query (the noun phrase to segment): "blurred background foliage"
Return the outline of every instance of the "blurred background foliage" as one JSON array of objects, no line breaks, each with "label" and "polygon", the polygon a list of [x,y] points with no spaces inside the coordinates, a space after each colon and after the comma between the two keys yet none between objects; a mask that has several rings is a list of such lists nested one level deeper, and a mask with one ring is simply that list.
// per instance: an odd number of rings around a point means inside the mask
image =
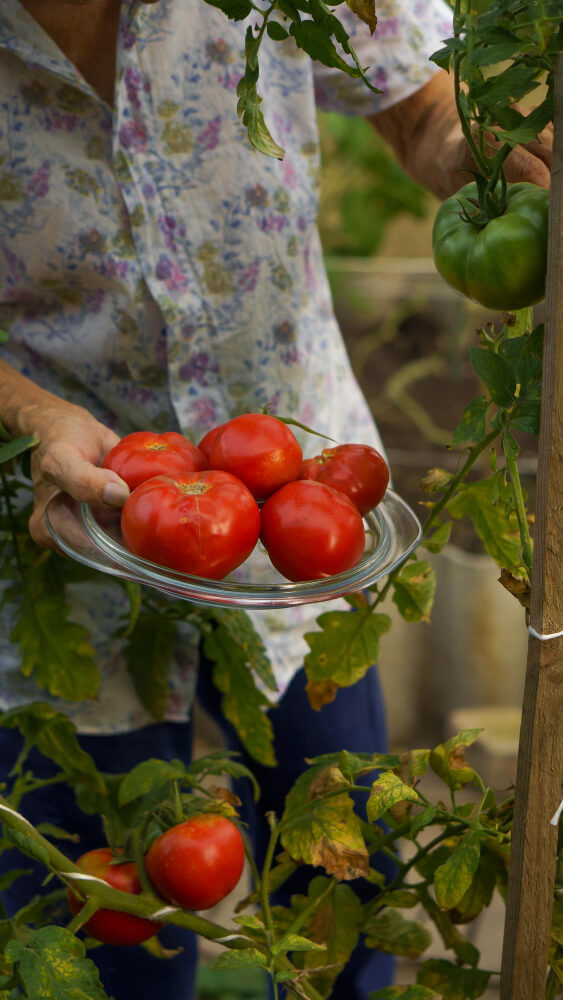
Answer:
[{"label": "blurred background foliage", "polygon": [[431,195],[422,187],[411,180],[401,168],[389,147],[368,122],[361,118],[348,117],[331,113],[318,113],[321,139],[322,173],[320,212],[320,230],[325,254],[337,256],[370,257],[382,250],[390,224],[402,216],[421,221],[430,215],[434,203]]}]

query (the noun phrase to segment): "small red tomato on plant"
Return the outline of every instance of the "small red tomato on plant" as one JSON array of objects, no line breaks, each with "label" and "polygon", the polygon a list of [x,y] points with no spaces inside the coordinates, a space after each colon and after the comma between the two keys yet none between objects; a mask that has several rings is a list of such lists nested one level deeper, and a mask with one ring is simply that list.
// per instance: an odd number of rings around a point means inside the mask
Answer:
[{"label": "small red tomato on plant", "polygon": [[148,480],[135,489],[127,499],[121,513],[121,529],[125,544],[131,552],[154,563],[193,575],[220,580],[242,563],[251,553],[259,537],[260,515],[256,501],[245,485],[229,473],[216,470],[206,470],[174,478],[161,476]]},{"label": "small red tomato on plant", "polygon": [[145,860],[147,873],[158,894],[164,899],[173,904],[189,910],[202,910],[213,906],[230,893],[236,886],[242,873],[245,858],[243,840],[236,826],[227,818],[218,814],[202,813],[175,825],[157,838],[150,847]]},{"label": "small red tomato on plant", "polygon": [[297,478],[302,460],[302,450],[295,436],[289,427],[280,420],[270,415],[249,413],[231,419],[220,428],[213,441],[210,453],[210,467],[230,472],[245,483],[257,500],[264,500],[281,486]]},{"label": "small red tomato on plant", "polygon": [[114,471],[127,483],[131,491],[143,482],[158,475],[179,476],[208,468],[208,461],[202,452],[187,438],[177,432],[168,432],[160,434],[146,431],[139,431],[127,435],[109,451],[104,460],[103,467]]},{"label": "small red tomato on plant", "polygon": [[343,493],[353,502],[363,516],[381,502],[389,482],[389,469],[384,459],[376,449],[368,445],[348,443],[325,449],[320,454],[303,462],[298,478],[318,481]]},{"label": "small red tomato on plant", "polygon": [[[107,908],[99,908],[81,929],[90,936],[103,943],[117,945],[131,945],[138,944],[155,935],[163,927],[162,923]],[[132,862],[114,863],[116,857],[108,846],[85,852],[75,863],[85,872],[101,879],[114,888],[126,893],[140,894],[142,888],[136,865]],[[69,907],[73,915],[82,909],[84,902],[69,888],[67,894]]]},{"label": "small red tomato on plant", "polygon": [[295,582],[320,578],[343,572],[358,563],[365,549],[365,533],[362,518],[354,504],[343,494],[321,483],[310,480],[297,480],[285,485],[268,499],[261,510],[261,539],[275,568],[288,579]]}]

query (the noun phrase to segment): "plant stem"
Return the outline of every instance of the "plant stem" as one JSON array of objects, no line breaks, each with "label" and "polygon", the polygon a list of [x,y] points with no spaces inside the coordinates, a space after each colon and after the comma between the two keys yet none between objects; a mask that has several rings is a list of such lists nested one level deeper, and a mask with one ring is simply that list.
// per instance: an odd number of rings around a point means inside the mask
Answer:
[{"label": "plant stem", "polygon": [[526,509],[521,483],[516,455],[512,448],[503,449],[506,463],[512,487],[520,535],[522,560],[527,572],[529,581],[532,572],[533,550],[528,524]]}]

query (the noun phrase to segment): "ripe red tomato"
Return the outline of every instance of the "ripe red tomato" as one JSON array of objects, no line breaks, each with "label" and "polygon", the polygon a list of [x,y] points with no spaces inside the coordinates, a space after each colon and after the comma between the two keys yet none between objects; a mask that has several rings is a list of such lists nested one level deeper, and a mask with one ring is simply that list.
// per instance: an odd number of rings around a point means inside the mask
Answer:
[{"label": "ripe red tomato", "polygon": [[145,860],[146,869],[150,879],[159,895],[172,904],[191,910],[202,910],[214,906],[234,889],[242,873],[244,862],[244,847],[242,838],[236,826],[228,818],[216,814],[204,813],[193,817],[173,827],[158,837],[150,847]]},{"label": "ripe red tomato", "polygon": [[[132,945],[140,943],[153,936],[163,927],[162,923],[101,907],[83,926],[83,931],[100,942],[117,945]],[[76,863],[84,871],[103,880],[113,887],[127,893],[140,894],[142,888],[136,865],[130,862],[111,864],[114,859],[114,855],[109,847],[102,847],[83,854]],[[84,902],[72,890],[67,889],[67,900],[71,911],[74,915],[82,909]]]},{"label": "ripe red tomato", "polygon": [[264,500],[282,485],[297,478],[302,463],[302,450],[294,434],[286,424],[271,415],[249,413],[233,418],[220,427],[213,441],[210,454],[210,467],[230,472],[245,483],[257,500]]},{"label": "ripe red tomato", "polygon": [[310,480],[298,480],[285,485],[270,497],[261,510],[261,539],[275,568],[285,577],[294,582],[319,578],[343,572],[358,563],[364,551],[365,533],[362,518],[354,504],[344,495],[321,483]]},{"label": "ripe red tomato", "polygon": [[217,434],[225,424],[220,424],[208,431],[198,444],[198,448],[202,452],[209,464],[211,449],[214,441]]},{"label": "ripe red tomato", "polygon": [[298,478],[314,480],[321,482],[345,494],[355,505],[363,516],[382,500],[389,482],[389,469],[384,459],[376,449],[367,445],[350,443],[323,450],[321,454],[303,462]]},{"label": "ripe red tomato", "polygon": [[177,432],[168,432],[160,434],[146,431],[139,431],[127,435],[109,451],[104,460],[103,466],[117,473],[128,485],[131,491],[147,479],[161,475],[176,477],[208,468],[208,462],[204,454],[187,438]]},{"label": "ripe red tomato", "polygon": [[259,538],[260,516],[256,501],[245,485],[229,473],[216,470],[207,470],[172,478],[161,476],[148,480],[135,489],[127,499],[121,513],[121,528],[125,544],[131,552],[155,563],[197,576],[221,580],[249,556]]}]

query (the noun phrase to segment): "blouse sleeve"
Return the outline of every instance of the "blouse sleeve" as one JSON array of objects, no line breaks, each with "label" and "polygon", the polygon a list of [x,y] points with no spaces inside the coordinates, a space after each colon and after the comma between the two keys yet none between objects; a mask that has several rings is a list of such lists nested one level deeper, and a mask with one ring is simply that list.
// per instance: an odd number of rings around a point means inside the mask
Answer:
[{"label": "blouse sleeve", "polygon": [[321,110],[337,112],[346,115],[365,116],[379,112],[404,99],[422,86],[439,70],[429,57],[442,46],[444,39],[452,35],[452,10],[444,0],[376,0],[377,26],[372,37],[367,26],[342,2],[335,12],[345,26],[352,45],[369,80],[381,93],[372,92],[361,79],[351,78],[340,70],[326,67],[318,62],[314,64],[315,90],[317,105]]}]

